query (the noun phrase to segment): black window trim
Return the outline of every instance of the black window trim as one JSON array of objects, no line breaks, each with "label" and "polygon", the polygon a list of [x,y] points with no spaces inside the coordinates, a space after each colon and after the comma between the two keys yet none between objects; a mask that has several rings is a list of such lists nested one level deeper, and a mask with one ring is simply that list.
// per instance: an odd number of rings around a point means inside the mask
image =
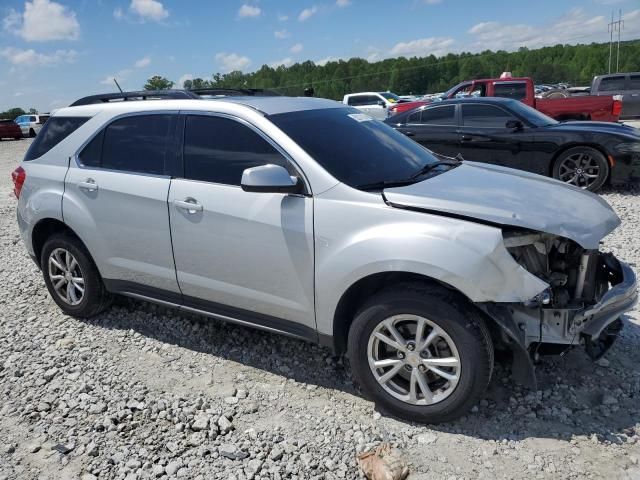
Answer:
[{"label": "black window trim", "polygon": [[440,108],[453,108],[453,124],[443,124],[425,123],[421,122],[417,123],[410,122],[408,121],[411,114],[407,115],[407,120],[406,125],[417,126],[423,126],[446,127],[457,127],[458,123],[456,105],[454,104],[447,104],[443,105],[426,105],[419,110],[421,114],[426,110],[434,110]]},{"label": "black window trim", "polygon": [[506,129],[506,126],[500,127],[492,127],[474,126],[464,125],[464,107],[467,106],[477,105],[494,107],[521,121],[525,127],[531,127],[531,124],[529,122],[518,115],[500,105],[495,104],[486,102],[475,102],[473,103],[469,103],[459,104],[460,108],[459,119],[459,124],[460,128],[470,128],[491,129],[495,130],[501,128]]},{"label": "black window trim", "polygon": [[191,116],[219,117],[234,121],[247,127],[262,138],[274,148],[293,166],[304,185],[304,192],[297,194],[288,194],[294,196],[312,196],[312,190],[309,182],[302,169],[289,153],[274,140],[262,130],[248,121],[235,115],[222,112],[218,112],[197,110],[181,110],[179,113],[180,119],[178,123],[181,127],[180,137],[177,142],[179,161],[178,171],[182,174],[175,177],[181,180],[241,189],[241,185],[233,185],[201,180],[198,180],[185,178],[184,149],[184,140],[186,132],[186,117]]},{"label": "black window trim", "polygon": [[[108,172],[123,173],[125,174],[168,179],[172,178],[171,174],[167,171],[167,164],[171,161],[168,157],[171,156],[175,157],[175,139],[179,117],[179,111],[175,110],[155,110],[153,111],[127,112],[110,118],[88,137],[75,152],[72,156],[77,168],[88,170],[95,170]],[[105,168],[101,166],[85,166],[80,160],[80,155],[93,139],[99,135],[103,134],[101,153],[104,146],[104,133],[111,124],[123,118],[138,116],[147,116],[150,115],[170,115],[175,117],[174,129],[171,133],[172,138],[167,147],[167,157],[165,156],[164,174],[157,174],[144,172]]]}]

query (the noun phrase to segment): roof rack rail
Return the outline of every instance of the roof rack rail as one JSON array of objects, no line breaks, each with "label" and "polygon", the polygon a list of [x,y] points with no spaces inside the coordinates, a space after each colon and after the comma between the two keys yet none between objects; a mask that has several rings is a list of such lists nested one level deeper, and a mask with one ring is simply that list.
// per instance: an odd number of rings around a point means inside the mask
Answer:
[{"label": "roof rack rail", "polygon": [[188,91],[201,96],[281,96],[280,94],[272,90],[257,88],[199,88],[188,90]]},{"label": "roof rack rail", "polygon": [[185,90],[150,90],[148,91],[139,91],[115,93],[93,95],[81,98],[72,103],[70,106],[75,106],[95,104],[106,103],[117,101],[138,100],[171,99],[196,99],[200,97],[196,94]]}]

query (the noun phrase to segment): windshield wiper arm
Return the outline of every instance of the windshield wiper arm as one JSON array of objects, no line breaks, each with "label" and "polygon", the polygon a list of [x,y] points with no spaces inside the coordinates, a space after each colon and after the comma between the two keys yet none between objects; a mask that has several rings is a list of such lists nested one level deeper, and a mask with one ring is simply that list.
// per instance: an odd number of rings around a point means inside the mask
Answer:
[{"label": "windshield wiper arm", "polygon": [[415,179],[404,179],[406,180],[383,181],[376,182],[365,184],[356,185],[355,188],[362,190],[381,190],[385,188],[390,188],[404,186],[409,185],[415,183]]},{"label": "windshield wiper arm", "polygon": [[424,165],[424,166],[410,177],[409,178],[410,180],[414,180],[419,177],[440,166],[446,165],[453,167],[457,166],[462,162],[452,159],[447,160],[442,160],[432,163]]}]

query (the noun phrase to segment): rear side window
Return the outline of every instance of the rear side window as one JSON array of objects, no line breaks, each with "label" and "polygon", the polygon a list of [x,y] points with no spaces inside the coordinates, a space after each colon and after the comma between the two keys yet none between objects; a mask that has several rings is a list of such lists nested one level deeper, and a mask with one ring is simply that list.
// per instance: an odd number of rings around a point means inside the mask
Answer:
[{"label": "rear side window", "polygon": [[25,160],[29,161],[42,156],[62,141],[82,125],[89,120],[89,117],[52,117],[42,128],[26,154]]},{"label": "rear side window", "polygon": [[521,100],[526,98],[527,90],[525,82],[513,82],[505,83],[501,82],[494,84],[494,96],[498,97],[515,99],[516,100]]},{"label": "rear side window", "polygon": [[630,75],[629,84],[629,90],[640,90],[640,75]]},{"label": "rear side window", "polygon": [[[106,127],[102,144],[101,158],[98,164],[103,168],[108,169],[151,174],[164,174],[164,166],[167,149],[172,137],[172,115],[146,115],[126,117],[115,121]],[[80,157],[84,164],[84,158],[95,164],[96,160],[89,155],[95,155],[99,146],[89,144]],[[94,152],[87,151],[90,147]]]},{"label": "rear side window", "polygon": [[615,76],[609,77],[602,78],[599,86],[597,91],[621,91],[625,90],[625,76]]},{"label": "rear side window", "polygon": [[456,124],[455,119],[455,106],[444,106],[425,109],[421,112],[421,117],[419,123],[433,125],[450,126]]},{"label": "rear side window", "polygon": [[463,125],[466,127],[470,126],[474,127],[497,128],[506,128],[507,121],[512,120],[516,120],[518,119],[501,108],[491,105],[462,105],[462,115]]},{"label": "rear side window", "polygon": [[190,179],[230,185],[240,185],[243,171],[248,168],[269,164],[279,165],[291,170],[290,165],[283,155],[261,136],[246,125],[230,119],[211,116],[188,116],[186,120],[184,143],[184,158],[185,178]]}]

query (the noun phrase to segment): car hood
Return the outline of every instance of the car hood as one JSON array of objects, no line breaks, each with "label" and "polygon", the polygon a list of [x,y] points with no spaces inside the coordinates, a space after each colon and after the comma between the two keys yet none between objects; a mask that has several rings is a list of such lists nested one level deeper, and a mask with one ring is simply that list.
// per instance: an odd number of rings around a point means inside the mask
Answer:
[{"label": "car hood", "polygon": [[573,121],[563,122],[546,127],[554,130],[582,132],[599,133],[618,134],[640,138],[640,129],[637,129],[628,125],[612,122]]},{"label": "car hood", "polygon": [[620,220],[608,204],[597,195],[549,178],[509,168],[480,163],[466,161],[459,166],[441,174],[411,185],[385,189],[383,194],[387,202],[395,207],[421,210],[427,212],[507,226],[519,227],[560,236],[573,240],[586,249],[597,249],[600,240],[620,224]]}]

